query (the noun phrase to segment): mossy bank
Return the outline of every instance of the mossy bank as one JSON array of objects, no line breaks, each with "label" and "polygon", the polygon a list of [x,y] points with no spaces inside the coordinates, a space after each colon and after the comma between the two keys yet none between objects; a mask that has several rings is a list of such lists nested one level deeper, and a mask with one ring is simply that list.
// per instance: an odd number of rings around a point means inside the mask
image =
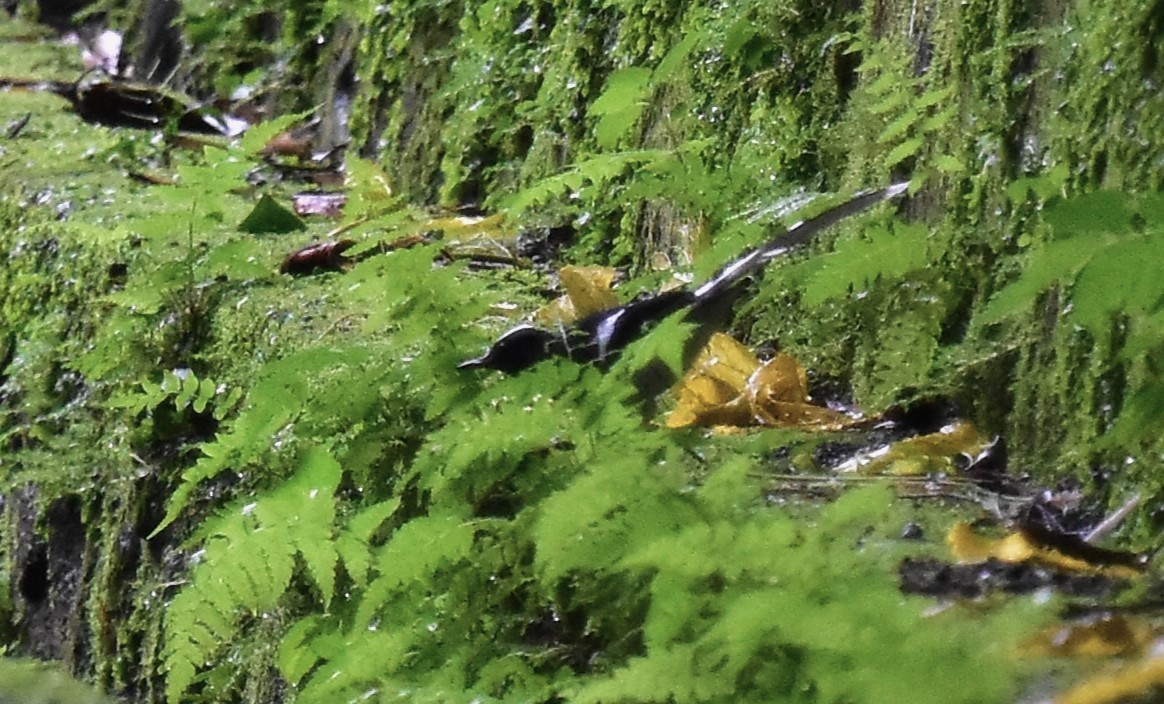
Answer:
[{"label": "mossy bank", "polygon": [[[249,234],[238,227],[263,195],[287,193],[254,177],[262,135],[189,153],[152,134],[86,126],[47,93],[0,94],[0,126],[33,117],[0,147],[0,473],[3,495],[0,643],[14,653],[56,659],[130,701],[549,701],[736,701],[781,692],[794,701],[1008,701],[1024,685],[1004,645],[1047,615],[1023,603],[988,618],[917,619],[926,603],[900,597],[891,577],[906,520],[943,522],[874,488],[820,511],[766,502],[774,449],[817,441],[781,431],[736,439],[662,430],[624,402],[637,364],[680,343],[675,325],[652,336],[606,373],[562,362],[507,380],[456,371],[544,285],[538,272],[481,270],[444,259],[439,245],[368,258],[345,273],[293,279],[275,272],[283,254],[336,226],[322,221],[280,234]],[[751,344],[774,342],[869,413],[940,397],[1006,444],[1010,470],[1050,485],[1069,481],[1113,504],[1139,491],[1149,504],[1161,494],[1159,310],[1151,264],[1164,222],[1158,199],[1164,142],[1160,49],[1164,20],[1157,3],[886,2],[861,4],[503,2],[187,5],[179,18],[189,49],[175,80],[199,91],[259,90],[267,107],[289,112],[323,105],[325,145],[350,141],[353,208],[368,216],[370,241],[396,235],[434,208],[505,212],[520,228],[555,227],[575,233],[567,259],[628,267],[631,291],[660,284],[663,266],[706,272],[770,231],[791,196],[913,179],[908,205],[838,229],[806,254],[771,268],[734,323]],[[75,77],[74,49],[46,41],[27,51],[26,25],[5,25],[0,50],[24,76]],[[1159,519],[1144,509],[1123,530],[1130,545],[1151,545]],[[131,174],[178,174],[179,186],[146,185]],[[904,665],[887,642],[927,655]],[[144,13],[111,7],[114,22]]]}]

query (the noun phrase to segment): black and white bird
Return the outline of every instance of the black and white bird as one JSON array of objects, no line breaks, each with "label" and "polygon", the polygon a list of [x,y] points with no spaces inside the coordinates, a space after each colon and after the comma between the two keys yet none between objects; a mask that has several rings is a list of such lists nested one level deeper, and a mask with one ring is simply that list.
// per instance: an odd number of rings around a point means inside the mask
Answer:
[{"label": "black and white bird", "polygon": [[510,373],[517,373],[553,356],[567,357],[581,363],[604,363],[612,361],[624,347],[641,336],[650,325],[682,310],[687,310],[686,318],[710,334],[723,317],[721,309],[731,304],[737,285],[775,259],[808,242],[818,233],[847,218],[860,213],[883,201],[899,196],[907,190],[909,183],[898,183],[882,189],[866,191],[810,219],[797,223],[723,267],[710,279],[698,287],[670,290],[597,312],[562,330],[549,330],[525,324],[514,328],[501,335],[481,356],[462,362],[458,368],[488,368]]}]

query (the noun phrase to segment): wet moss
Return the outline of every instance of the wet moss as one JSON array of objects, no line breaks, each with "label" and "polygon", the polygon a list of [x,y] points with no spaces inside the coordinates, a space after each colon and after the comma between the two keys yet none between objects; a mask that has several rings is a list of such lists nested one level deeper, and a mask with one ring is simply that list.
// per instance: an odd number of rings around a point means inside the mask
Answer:
[{"label": "wet moss", "polygon": [[[798,288],[814,274],[803,260],[773,271],[736,324],[755,342],[772,341],[854,394],[870,411],[932,395],[949,396],[981,426],[1006,438],[1012,468],[1050,482],[1072,476],[1118,500],[1135,485],[1154,496],[1164,492],[1156,447],[1103,448],[1102,437],[1143,369],[1119,360],[1120,336],[1104,346],[1061,323],[1069,300],[1063,291],[1046,294],[1026,321],[1001,331],[975,328],[973,318],[993,293],[1020,274],[1017,256],[1037,237],[1035,203],[1014,203],[1005,195],[1009,181],[1060,165],[1068,169],[1068,189],[1161,187],[1161,14],[1156,2],[1073,8],[992,0],[925,3],[890,1],[828,6],[804,2],[712,4],[495,1],[488,3],[388,3],[372,16],[343,18],[353,28],[322,52],[327,71],[301,76],[319,99],[331,100],[355,35],[353,141],[387,168],[398,192],[415,201],[493,210],[514,192],[604,149],[595,141],[592,105],[615,69],[656,64],[689,35],[699,40],[687,66],[649,94],[643,118],[622,137],[618,148],[671,148],[704,139],[709,166],[740,164],[751,180],[723,192],[728,212],[799,189],[842,189],[914,174],[934,155],[950,155],[961,169],[932,173],[901,216],[929,225],[929,267],[907,283],[876,281],[853,294],[809,306]],[[184,523],[149,541],[175,476],[193,460],[193,446],[217,429],[207,415],[169,407],[148,418],[119,414],[105,402],[162,369],[185,366],[227,385],[243,385],[264,362],[350,328],[363,315],[323,280],[221,285],[154,318],[114,314],[100,299],[147,265],[118,225],[149,214],[153,205],[145,190],[110,186],[119,166],[155,154],[145,138],[79,127],[57,98],[37,94],[7,102],[1,122],[34,110],[28,143],[4,144],[3,169],[22,178],[0,201],[0,332],[0,457],[9,496],[0,542],[9,591],[24,592],[0,618],[18,632],[41,599],[71,606],[58,642],[42,653],[65,658],[106,686],[142,701],[159,701],[160,613],[185,571]],[[642,269],[659,250],[679,258],[701,244],[689,233],[723,226],[706,204],[720,192],[677,205],[647,198],[629,203],[612,195],[584,214],[565,209],[531,215],[562,226],[571,221],[590,232],[578,259],[618,256]],[[953,118],[927,131],[917,154],[885,168],[889,145],[878,138],[895,117],[868,88],[882,74],[910,83],[903,104],[950,86]],[[255,628],[237,648],[260,653],[234,678],[245,701],[275,701],[279,686],[270,675],[277,619]],[[70,62],[59,47],[24,55],[20,66],[39,75],[64,73]],[[314,41],[322,17],[314,6],[287,20],[284,42]],[[270,29],[239,21],[201,48],[228,47],[239,37],[252,44]],[[203,67],[242,72],[272,57],[257,53],[218,57]],[[60,524],[77,547],[66,559],[54,552]],[[318,54],[300,51],[288,71],[310,72]],[[78,209],[91,219],[89,228],[68,221]],[[273,262],[285,246],[266,241]],[[217,490],[245,492],[246,480]]]}]

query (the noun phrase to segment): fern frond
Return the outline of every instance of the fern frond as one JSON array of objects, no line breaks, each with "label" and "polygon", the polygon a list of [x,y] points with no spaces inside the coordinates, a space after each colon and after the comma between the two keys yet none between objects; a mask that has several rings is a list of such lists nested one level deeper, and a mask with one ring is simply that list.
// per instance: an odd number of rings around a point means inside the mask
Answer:
[{"label": "fern frond", "polygon": [[380,551],[376,559],[379,576],[370,583],[356,613],[356,627],[365,627],[373,621],[379,611],[400,588],[429,575],[438,568],[461,561],[469,555],[475,529],[462,518],[455,516],[428,516],[410,521],[395,532],[391,539]]},{"label": "fern frond", "polygon": [[993,324],[1007,318],[1030,310],[1037,296],[1056,283],[1070,280],[1099,252],[1108,245],[1102,235],[1082,237],[1073,237],[1062,240],[1053,241],[1031,252],[1020,278],[997,293],[983,309],[978,318],[979,324]]},{"label": "fern frond", "polygon": [[590,106],[590,114],[600,116],[595,129],[596,142],[605,149],[613,148],[629,131],[638,120],[646,106],[645,100],[652,88],[650,80],[652,73],[649,69],[641,67],[628,67],[616,71],[609,76],[603,92]]},{"label": "fern frond", "polygon": [[620,452],[601,455],[591,460],[592,469],[569,486],[542,502],[534,532],[538,570],[543,583],[552,584],[574,570],[601,570],[617,563],[624,556],[660,536],[678,530],[697,517],[691,504],[674,491],[674,484],[679,478],[661,471],[648,457],[636,457],[633,447],[622,446]]},{"label": "fern frond", "polygon": [[298,472],[282,485],[252,502],[216,519],[206,529],[213,537],[206,542],[191,576],[191,584],[176,596],[165,615],[166,649],[164,657],[167,700],[178,703],[194,681],[197,673],[238,632],[238,618],[243,612],[260,613],[272,609],[285,592],[293,576],[297,554],[302,559],[326,606],[333,596],[337,553],[333,540],[335,514],[333,496],[342,472],[339,464],[320,448],[306,452]]},{"label": "fern frond", "polygon": [[847,295],[852,292],[862,290],[881,278],[896,280],[910,272],[924,267],[927,262],[927,243],[929,231],[924,224],[905,224],[896,222],[891,225],[883,225],[869,228],[865,233],[865,238],[843,238],[837,242],[834,252],[820,257],[820,267],[810,278],[804,290],[803,299],[808,305],[817,305],[829,299]]},{"label": "fern frond", "polygon": [[368,358],[369,350],[357,347],[349,347],[342,350],[314,348],[295,353],[265,366],[258,380],[248,393],[246,406],[227,431],[219,433],[213,441],[201,447],[203,456],[182,474],[182,482],[170,498],[165,517],[150,535],[156,535],[174,521],[186,507],[202,482],[230,469],[241,469],[270,450],[273,438],[306,408],[315,380],[327,370],[360,363]]},{"label": "fern frond", "polygon": [[563,173],[545,179],[515,194],[506,204],[507,217],[516,223],[526,211],[579,190],[588,185],[601,187],[625,174],[629,169],[665,159],[670,157],[671,152],[664,150],[635,150],[597,156],[574,165]]},{"label": "fern frond", "polygon": [[372,567],[372,536],[399,507],[401,498],[396,497],[386,501],[374,504],[352,517],[336,540],[335,546],[349,576],[358,588],[366,587]]},{"label": "fern frond", "polygon": [[1128,316],[1133,330],[1164,306],[1164,280],[1156,273],[1156,258],[1164,244],[1164,214],[1158,197],[1150,196],[1134,201],[1121,194],[1101,191],[1074,198],[1048,207],[1044,218],[1053,231],[1054,239],[1029,253],[1021,276],[994,296],[979,316],[979,324],[992,324],[1030,309],[1039,295],[1054,284],[1069,285],[1071,305],[1066,314],[1098,340],[1108,340],[1114,315]]}]

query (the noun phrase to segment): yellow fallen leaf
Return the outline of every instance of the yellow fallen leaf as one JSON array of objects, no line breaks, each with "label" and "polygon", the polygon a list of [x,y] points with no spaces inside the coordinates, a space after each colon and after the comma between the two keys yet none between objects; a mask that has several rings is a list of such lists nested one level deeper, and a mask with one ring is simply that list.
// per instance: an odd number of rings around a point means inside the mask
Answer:
[{"label": "yellow fallen leaf", "polygon": [[726,334],[715,333],[696,359],[689,374],[712,377],[731,387],[736,394],[742,394],[746,388],[750,377],[760,365],[759,361],[749,349]]},{"label": "yellow fallen leaf", "polygon": [[818,429],[838,429],[854,422],[848,416],[810,403],[807,391],[807,373],[791,355],[781,354],[763,364],[745,347],[727,335],[716,333],[710,340],[678,387],[676,407],[668,417],[666,425],[673,428],[697,425],[717,425],[787,427]]},{"label": "yellow fallen leaf", "polygon": [[793,427],[818,430],[838,430],[853,424],[854,420],[845,414],[823,407],[811,404],[809,400],[806,370],[790,355],[781,354],[764,364],[750,376],[747,385],[753,416],[760,425],[775,427]]},{"label": "yellow fallen leaf", "polygon": [[619,305],[619,301],[611,289],[617,272],[614,268],[597,266],[584,267],[566,266],[559,271],[559,278],[573,306],[578,318],[584,318],[594,313]]},{"label": "yellow fallen leaf", "polygon": [[756,398],[791,403],[806,403],[809,397],[807,387],[807,373],[791,355],[779,354],[755,370],[748,379],[747,386],[749,390]]},{"label": "yellow fallen leaf", "polygon": [[952,527],[947,536],[947,545],[955,559],[961,563],[972,563],[983,562],[989,559],[996,559],[1009,563],[1018,563],[1025,562],[1033,558],[1035,550],[1028,540],[1020,533],[1012,533],[1000,539],[990,539],[977,535],[966,522],[958,522]]},{"label": "yellow fallen leaf", "polygon": [[534,315],[534,321],[540,326],[548,328],[555,328],[572,324],[578,317],[571,301],[567,295],[563,295],[538,309]]},{"label": "yellow fallen leaf", "polygon": [[1088,657],[1093,658],[1131,655],[1142,651],[1154,640],[1154,630],[1146,621],[1115,614],[1100,617],[1086,623],[1065,624],[1051,627],[1023,642],[1019,650],[1026,655],[1061,657]]},{"label": "yellow fallen leaf", "polygon": [[751,424],[751,409],[744,392],[749,378],[759,365],[759,361],[747,348],[723,333],[714,333],[700,352],[692,366],[676,389],[677,403],[664,424],[670,428],[725,425],[742,426]]},{"label": "yellow fallen leaf", "polygon": [[425,230],[442,230],[447,240],[455,237],[501,237],[504,233],[504,214],[496,214],[489,216],[451,216],[435,217],[421,223],[421,228]]},{"label": "yellow fallen leaf", "polygon": [[535,320],[543,326],[552,327],[571,324],[596,312],[617,306],[619,302],[612,290],[616,269],[609,267],[583,267],[567,266],[558,271],[559,279],[566,293],[540,309],[535,314]]},{"label": "yellow fallen leaf", "polygon": [[952,527],[947,536],[947,545],[955,559],[962,563],[975,563],[993,559],[1008,563],[1033,563],[1071,572],[1103,575],[1115,578],[1131,579],[1140,575],[1141,571],[1122,564],[1103,564],[1093,563],[1079,557],[1069,555],[1037,541],[1026,531],[1020,530],[1009,534],[999,539],[992,539],[979,536],[964,522],[959,522]]},{"label": "yellow fallen leaf", "polygon": [[1076,685],[1054,699],[1055,704],[1115,704],[1135,698],[1141,698],[1164,687],[1164,657],[1153,657],[1117,670],[1094,676]]},{"label": "yellow fallen leaf", "polygon": [[837,472],[858,471],[865,474],[890,474],[900,476],[911,476],[953,470],[955,458],[961,455],[977,455],[989,446],[990,441],[981,435],[973,423],[962,419],[941,428],[938,432],[906,439],[854,457],[837,467]]},{"label": "yellow fallen leaf", "polygon": [[722,380],[709,376],[702,376],[687,380],[679,392],[678,402],[666,420],[666,426],[672,428],[696,426],[714,426],[721,425],[744,426],[751,425],[751,409],[747,399]]}]

